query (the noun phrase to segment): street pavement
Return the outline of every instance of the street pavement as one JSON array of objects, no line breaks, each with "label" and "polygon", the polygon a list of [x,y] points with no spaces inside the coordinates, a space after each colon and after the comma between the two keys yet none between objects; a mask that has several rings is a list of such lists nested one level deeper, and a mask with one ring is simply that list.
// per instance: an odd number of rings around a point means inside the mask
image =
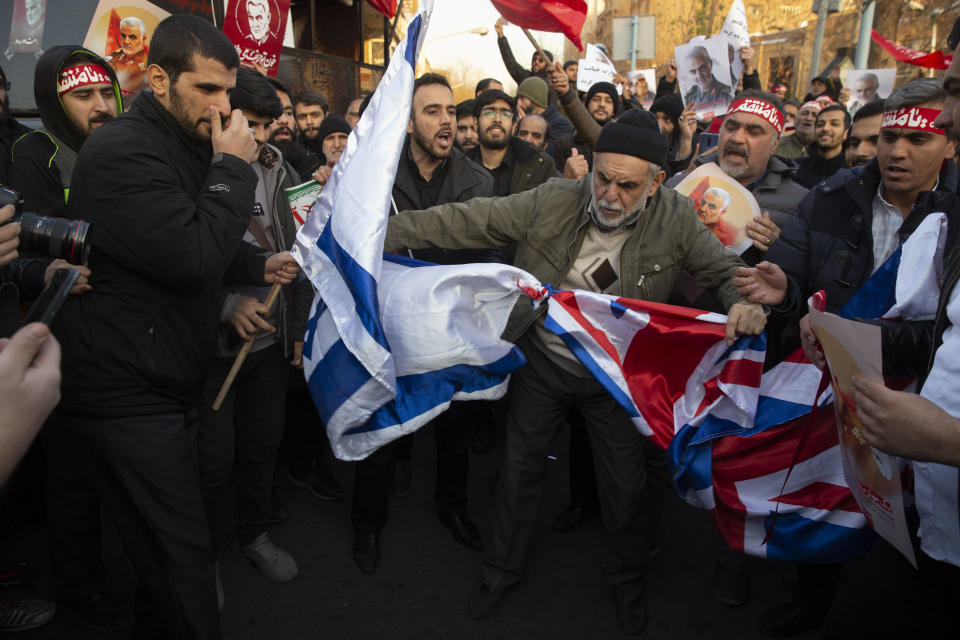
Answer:
[{"label": "street pavement", "polygon": [[[497,615],[481,623],[467,616],[466,599],[477,583],[481,552],[462,548],[437,520],[433,499],[435,454],[433,432],[428,428],[416,435],[413,491],[403,498],[391,498],[389,521],[381,534],[381,566],[374,576],[363,575],[351,561],[352,537],[349,514],[353,471],[350,464],[334,461],[334,469],[348,495],[340,502],[322,502],[278,479],[279,492],[291,512],[291,519],[272,528],[270,537],[298,560],[300,576],[288,584],[269,583],[250,563],[226,549],[219,553],[226,601],[221,620],[225,640],[429,639],[570,639],[619,638],[614,601],[598,564],[604,547],[601,523],[596,518],[574,533],[559,534],[550,529],[554,518],[567,502],[567,436],[563,432],[552,449],[536,534],[523,583],[507,594]],[[756,630],[759,613],[790,598],[785,585],[795,577],[791,565],[751,558],[747,561],[751,582],[751,599],[744,607],[732,608],[719,603],[714,594],[714,559],[719,538],[707,513],[687,506],[671,493],[665,501],[660,556],[651,561],[647,582],[649,623],[643,637],[651,639],[746,640],[764,637]],[[19,557],[30,557],[41,569],[35,586],[0,591],[0,598],[42,597],[55,599],[45,532],[39,524],[22,527],[12,545]],[[488,490],[500,456],[497,450],[471,457],[469,514],[488,538],[494,501]],[[104,546],[110,590],[131,606],[136,577],[107,519]],[[65,612],[45,627],[15,635],[26,639],[124,639],[127,633],[99,634],[86,630]],[[818,637],[812,632],[797,637],[803,640]]]}]

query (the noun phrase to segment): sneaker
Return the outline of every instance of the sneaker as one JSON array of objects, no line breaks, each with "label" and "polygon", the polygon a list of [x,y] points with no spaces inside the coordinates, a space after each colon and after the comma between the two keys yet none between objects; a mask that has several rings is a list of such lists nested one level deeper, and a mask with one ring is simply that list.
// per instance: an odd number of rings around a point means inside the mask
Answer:
[{"label": "sneaker", "polygon": [[288,480],[294,486],[306,489],[317,499],[325,501],[335,501],[343,499],[344,491],[333,475],[321,459],[315,459],[310,472],[304,476],[298,477],[292,472],[288,474]]},{"label": "sneaker", "polygon": [[410,493],[412,486],[412,471],[409,459],[401,459],[394,463],[391,486],[391,494],[395,497],[403,497]]},{"label": "sneaker", "polygon": [[23,600],[0,600],[0,632],[25,631],[45,625],[55,616],[56,604],[49,601],[33,599]]},{"label": "sneaker", "polygon": [[270,580],[280,582],[288,582],[296,578],[299,572],[296,562],[290,554],[278,547],[271,540],[265,531],[254,542],[247,545],[242,548],[243,555],[260,570],[261,574]]}]

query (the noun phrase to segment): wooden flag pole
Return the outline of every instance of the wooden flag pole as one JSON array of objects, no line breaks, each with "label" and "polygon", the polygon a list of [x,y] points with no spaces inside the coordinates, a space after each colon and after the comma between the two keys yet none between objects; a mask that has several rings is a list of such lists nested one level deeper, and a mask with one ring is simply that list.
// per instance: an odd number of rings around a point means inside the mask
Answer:
[{"label": "wooden flag pole", "polygon": [[[256,333],[248,338],[236,358],[212,406],[213,411],[218,411],[252,346]],[[281,289],[281,283],[274,283],[271,288],[264,304],[268,309],[272,307]]]},{"label": "wooden flag pole", "polygon": [[523,32],[535,48],[537,52],[540,56],[546,66],[551,66],[552,63],[543,50],[539,44],[534,38],[530,32],[526,27],[522,27]]}]

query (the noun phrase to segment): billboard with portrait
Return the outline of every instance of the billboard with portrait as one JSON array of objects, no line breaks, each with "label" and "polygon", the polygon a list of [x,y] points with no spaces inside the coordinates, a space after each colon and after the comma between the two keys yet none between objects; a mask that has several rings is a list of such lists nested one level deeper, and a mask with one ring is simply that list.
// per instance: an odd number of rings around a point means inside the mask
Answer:
[{"label": "billboard with portrait", "polygon": [[171,14],[144,0],[101,0],[98,6],[83,43],[85,47],[103,56],[115,71],[122,91],[126,97],[135,95],[146,86],[146,65],[149,49],[149,41],[157,25]]},{"label": "billboard with portrait", "polygon": [[4,56],[9,60],[15,53],[32,53],[38,58],[42,55],[43,51],[41,47],[46,15],[46,0],[13,0],[13,12],[9,44]]},{"label": "billboard with portrait", "polygon": [[271,76],[276,76],[289,10],[290,0],[229,0],[224,20],[223,31],[235,46],[242,65],[253,67]]}]

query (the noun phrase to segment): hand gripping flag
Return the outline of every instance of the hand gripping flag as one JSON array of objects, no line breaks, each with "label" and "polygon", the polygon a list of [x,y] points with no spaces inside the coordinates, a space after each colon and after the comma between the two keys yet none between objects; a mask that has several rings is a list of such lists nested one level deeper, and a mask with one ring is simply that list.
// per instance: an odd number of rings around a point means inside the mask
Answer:
[{"label": "hand gripping flag", "polygon": [[524,272],[504,265],[414,266],[407,264],[383,264],[383,245],[393,182],[409,118],[416,56],[424,38],[432,4],[429,0],[420,4],[421,13],[412,21],[362,119],[351,134],[345,150],[300,232],[292,252],[317,290],[304,345],[305,376],[337,457],[347,460],[360,459],[391,440],[417,429],[448,407],[451,399],[495,399],[504,393],[509,372],[524,364],[522,352],[499,338],[519,293],[518,281],[540,286]]},{"label": "hand gripping flag", "polygon": [[[799,351],[763,374],[764,337],[741,337],[730,348],[725,344],[722,315],[574,290],[551,295],[546,326],[562,337],[570,349],[627,411],[640,431],[665,448],[677,493],[690,504],[710,510],[728,546],[755,555],[802,562],[833,562],[861,555],[875,539],[844,480],[833,411],[826,393],[816,402],[822,375]],[[907,318],[924,319],[936,308],[938,264],[942,264],[942,214],[928,216],[913,235],[845,306],[841,316],[876,318],[887,312]]]},{"label": "hand gripping flag", "polygon": [[579,49],[583,49],[580,38],[581,31],[586,18],[587,6],[585,0],[491,0],[492,4],[505,19],[518,26],[534,30],[562,33],[574,43]]}]

